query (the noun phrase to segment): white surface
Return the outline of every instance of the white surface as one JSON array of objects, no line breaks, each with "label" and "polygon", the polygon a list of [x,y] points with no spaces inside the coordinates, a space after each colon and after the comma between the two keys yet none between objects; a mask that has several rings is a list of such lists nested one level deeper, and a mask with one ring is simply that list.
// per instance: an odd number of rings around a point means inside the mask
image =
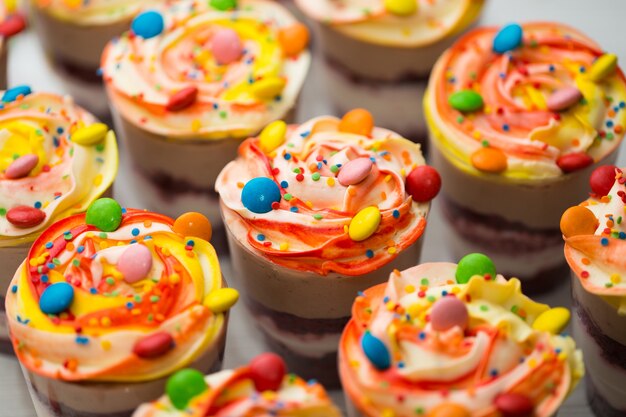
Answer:
[{"label": "white surface", "polygon": [[[626,46],[620,29],[626,15],[626,0],[488,0],[482,19],[483,24],[503,24],[513,21],[536,20],[554,20],[567,23],[580,29],[599,42],[606,50],[618,54],[622,63],[626,63]],[[11,46],[9,74],[11,85],[28,84],[35,90],[63,93],[57,78],[49,73],[48,66],[33,33],[28,33],[16,38]],[[35,417],[34,411],[17,362],[10,358],[0,355],[0,417]],[[247,318],[242,304],[234,308],[231,320],[227,345],[226,366],[231,367],[241,365],[262,351],[262,347],[253,341],[261,339]],[[327,100],[323,94],[323,81],[315,65],[305,88],[299,114],[300,120],[327,113],[329,108]],[[451,260],[440,236],[442,228],[438,207],[435,202],[425,237],[423,261]],[[591,413],[585,403],[583,392],[580,387],[561,409],[559,416],[576,417],[589,417]],[[555,305],[569,305],[569,287],[565,286],[539,300]],[[133,206],[132,192],[126,192],[118,196],[124,205]],[[619,158],[620,166],[626,165],[626,153]],[[228,280],[230,269],[227,265],[223,265],[224,274]],[[125,177],[123,166],[118,180]],[[337,398],[341,398],[341,393],[336,393]]]}]

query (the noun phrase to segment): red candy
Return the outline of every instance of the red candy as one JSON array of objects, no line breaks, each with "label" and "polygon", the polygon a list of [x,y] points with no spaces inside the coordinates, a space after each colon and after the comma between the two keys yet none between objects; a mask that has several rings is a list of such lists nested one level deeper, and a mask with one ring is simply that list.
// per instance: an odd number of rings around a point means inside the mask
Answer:
[{"label": "red candy", "polygon": [[25,18],[20,14],[13,14],[4,20],[0,25],[0,37],[8,38],[20,32],[25,28],[26,24]]},{"label": "red candy", "polygon": [[427,202],[433,199],[439,192],[441,188],[441,177],[435,169],[425,165],[416,167],[406,178],[406,190],[412,197],[415,202]]},{"label": "red candy", "polygon": [[171,350],[174,344],[173,338],[169,333],[163,332],[158,332],[138,341],[133,348],[133,353],[141,358],[150,359],[159,357],[165,354]]},{"label": "red candy", "polygon": [[556,162],[559,167],[564,173],[568,173],[576,171],[585,168],[589,166],[594,162],[592,158],[588,155],[584,153],[573,153],[565,155],[558,158]]},{"label": "red candy", "polygon": [[42,210],[29,206],[21,205],[10,209],[6,214],[7,220],[13,225],[19,228],[29,228],[38,225],[44,221],[46,214]]},{"label": "red candy", "polygon": [[285,363],[281,357],[272,353],[265,353],[258,356],[251,361],[249,365],[251,379],[253,380],[256,388],[259,392],[268,391],[275,391],[279,389],[282,384],[283,379],[286,373],[286,367]]},{"label": "red candy", "polygon": [[467,326],[469,320],[469,316],[467,308],[465,304],[457,298],[453,296],[447,296],[435,302],[431,310],[430,317],[432,328],[437,331],[446,331],[456,326],[461,327],[464,331]]},{"label": "red candy", "polygon": [[525,395],[516,393],[504,393],[497,396],[495,400],[495,407],[502,413],[503,417],[529,417],[533,415],[534,405],[530,399],[530,398]]},{"label": "red candy", "polygon": [[175,112],[183,110],[189,107],[195,103],[197,97],[198,91],[197,87],[192,86],[181,89],[177,92],[171,96],[165,108],[169,111]]},{"label": "red candy", "polygon": [[590,177],[590,185],[593,193],[598,196],[604,196],[608,195],[615,182],[616,171],[616,167],[613,165],[607,165],[598,167],[594,170]]}]

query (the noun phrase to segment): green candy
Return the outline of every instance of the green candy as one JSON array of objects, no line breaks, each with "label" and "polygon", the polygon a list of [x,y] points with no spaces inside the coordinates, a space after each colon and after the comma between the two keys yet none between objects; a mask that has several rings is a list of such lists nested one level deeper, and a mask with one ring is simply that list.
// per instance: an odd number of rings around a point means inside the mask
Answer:
[{"label": "green candy", "polygon": [[448,101],[451,107],[463,113],[472,112],[479,110],[484,106],[484,102],[482,96],[474,90],[462,90],[454,93],[449,96]]},{"label": "green candy", "polygon": [[184,410],[193,398],[203,393],[208,387],[206,382],[202,373],[193,369],[184,369],[177,372],[170,377],[166,384],[166,392],[172,404],[179,410]]},{"label": "green candy", "polygon": [[496,275],[495,266],[491,259],[485,255],[480,253],[473,253],[467,255],[460,260],[458,264],[455,276],[458,284],[465,284],[475,275],[483,276],[489,273],[493,279]]},{"label": "green candy", "polygon": [[92,203],[87,210],[86,215],[86,222],[88,225],[92,225],[105,232],[113,232],[118,228],[122,220],[122,209],[118,202],[110,198],[100,198]]},{"label": "green candy", "polygon": [[210,6],[218,10],[223,11],[234,9],[237,7],[237,0],[210,0]]}]

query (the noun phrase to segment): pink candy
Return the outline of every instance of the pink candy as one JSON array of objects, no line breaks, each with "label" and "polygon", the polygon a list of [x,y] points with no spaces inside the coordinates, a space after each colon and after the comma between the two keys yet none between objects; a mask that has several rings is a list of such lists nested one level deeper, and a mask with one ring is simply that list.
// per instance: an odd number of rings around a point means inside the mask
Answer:
[{"label": "pink candy", "polygon": [[372,161],[369,158],[363,157],[350,161],[343,166],[342,165],[337,178],[339,183],[345,186],[354,185],[363,181],[371,172],[373,165]]},{"label": "pink candy", "polygon": [[145,246],[141,244],[131,244],[122,254],[117,264],[117,269],[123,274],[125,281],[131,284],[141,280],[145,278],[149,272],[152,266],[152,255],[149,249]]},{"label": "pink candy", "polygon": [[13,161],[6,170],[5,173],[6,178],[11,179],[17,179],[22,178],[26,176],[35,168],[39,161],[39,157],[35,154],[28,154],[20,157]]},{"label": "pink candy", "polygon": [[445,296],[433,305],[430,315],[430,319],[432,328],[437,331],[446,331],[458,325],[463,331],[467,326],[469,318],[467,307],[464,303],[454,296]]},{"label": "pink candy", "polygon": [[561,89],[557,90],[548,98],[547,102],[547,106],[550,111],[562,111],[567,109],[578,103],[582,98],[582,94],[578,88],[574,87],[566,87]]},{"label": "pink candy", "polygon": [[210,49],[218,63],[222,65],[227,65],[239,59],[243,52],[243,47],[239,35],[233,29],[220,29],[212,36]]},{"label": "pink candy", "polygon": [[517,393],[504,393],[496,396],[495,403],[496,407],[504,417],[529,417],[534,415],[534,405],[530,398],[525,395]]}]

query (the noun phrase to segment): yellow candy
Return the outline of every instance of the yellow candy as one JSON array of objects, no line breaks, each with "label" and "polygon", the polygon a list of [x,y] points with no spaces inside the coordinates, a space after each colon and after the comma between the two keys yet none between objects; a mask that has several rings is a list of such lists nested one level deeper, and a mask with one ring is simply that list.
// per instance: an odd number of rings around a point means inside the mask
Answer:
[{"label": "yellow candy", "polygon": [[385,0],[384,3],[386,10],[390,13],[400,16],[408,16],[417,13],[417,0]]},{"label": "yellow candy", "polygon": [[85,146],[88,146],[96,144],[102,141],[105,137],[109,129],[108,126],[102,123],[93,123],[95,124],[77,129],[71,136],[71,139],[74,143]]},{"label": "yellow candy", "polygon": [[351,221],[349,227],[349,235],[352,240],[357,241],[362,241],[370,237],[377,229],[381,221],[381,214],[378,208],[374,206],[371,206],[363,209],[356,214]]},{"label": "yellow candy", "polygon": [[267,100],[273,99],[280,94],[283,90],[286,84],[286,80],[284,78],[274,77],[267,77],[254,82],[251,86],[251,91],[253,95],[260,99]]},{"label": "yellow candy", "polygon": [[277,148],[284,143],[287,130],[287,125],[284,121],[275,121],[266,126],[262,131],[259,136],[259,143],[261,148],[264,153],[269,154]]},{"label": "yellow candy", "polygon": [[571,315],[568,309],[561,307],[556,307],[542,313],[535,321],[532,326],[534,330],[542,331],[546,331],[553,334],[560,334],[569,322]]},{"label": "yellow candy", "polygon": [[212,292],[208,295],[206,297],[204,301],[204,305],[209,308],[212,312],[217,314],[225,312],[231,308],[239,299],[239,295],[238,291],[232,288],[222,288]]},{"label": "yellow candy", "polygon": [[614,54],[604,54],[597,59],[593,64],[590,69],[588,74],[590,79],[595,82],[598,82],[609,76],[614,73],[617,67],[617,56]]}]

